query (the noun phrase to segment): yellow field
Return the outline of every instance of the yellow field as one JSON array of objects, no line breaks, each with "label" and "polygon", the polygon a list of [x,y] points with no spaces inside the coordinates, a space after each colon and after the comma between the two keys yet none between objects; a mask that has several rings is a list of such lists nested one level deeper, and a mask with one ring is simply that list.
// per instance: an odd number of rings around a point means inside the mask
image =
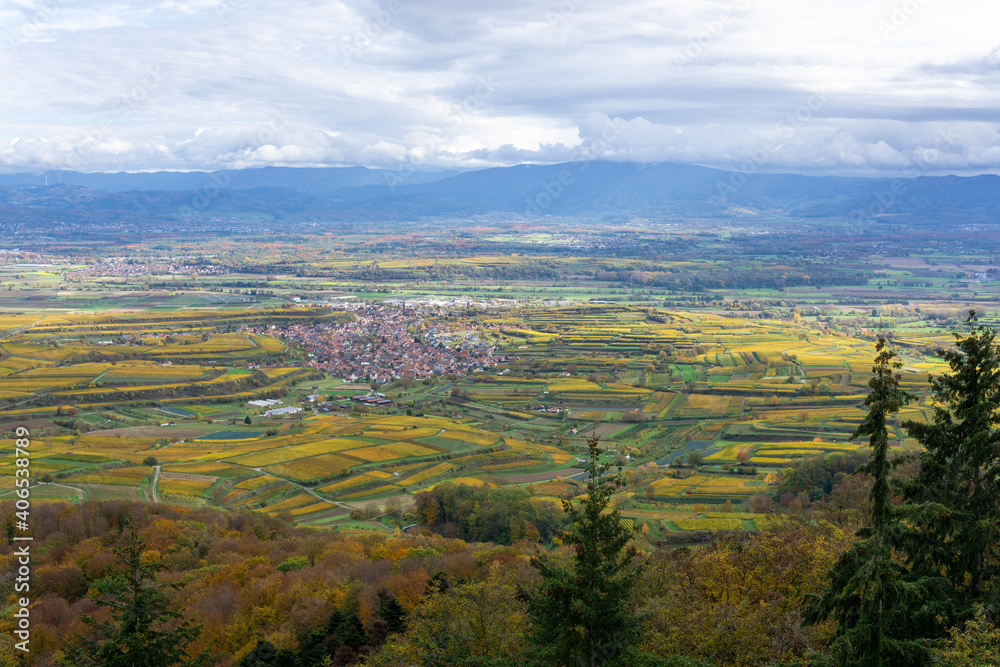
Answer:
[{"label": "yellow field", "polygon": [[719,399],[719,396],[695,394],[689,394],[683,406],[683,409],[702,410],[711,410]]},{"label": "yellow field", "polygon": [[214,480],[208,481],[185,480],[173,479],[161,479],[158,482],[157,488],[160,493],[165,493],[195,496],[201,496],[214,482]]},{"label": "yellow field", "polygon": [[188,341],[162,345],[156,349],[156,355],[190,355],[220,353],[257,349],[245,334],[217,334],[211,336],[207,342],[199,339],[195,341]]},{"label": "yellow field", "polygon": [[559,380],[550,383],[548,386],[550,392],[600,392],[604,389],[598,384],[584,380]]},{"label": "yellow field", "polygon": [[342,480],[320,487],[318,491],[335,495],[342,491],[351,487],[371,482],[373,480],[364,476],[360,476]]},{"label": "yellow field", "polygon": [[104,373],[111,368],[111,364],[99,363],[82,363],[70,366],[48,367],[42,367],[25,370],[17,375],[18,378],[94,378]]},{"label": "yellow field", "polygon": [[3,389],[26,392],[32,392],[72,386],[87,381],[80,378],[74,377],[23,377],[19,374],[12,376],[7,376],[2,379]]},{"label": "yellow field", "polygon": [[796,459],[780,457],[758,456],[754,455],[750,460],[751,463],[755,463],[771,465],[776,464],[788,464]]},{"label": "yellow field", "polygon": [[290,514],[294,517],[298,517],[313,513],[315,512],[327,510],[336,506],[324,501],[317,501],[312,504],[303,506],[290,510]]},{"label": "yellow field", "polygon": [[483,446],[490,446],[496,444],[498,439],[494,434],[482,432],[467,432],[450,429],[443,432],[440,437]]},{"label": "yellow field", "polygon": [[760,481],[726,477],[719,477],[707,481],[688,489],[687,494],[693,496],[706,496],[715,497],[724,496],[745,497],[750,495],[769,492],[768,486]]},{"label": "yellow field", "polygon": [[251,338],[260,348],[264,353],[283,353],[286,349],[286,345],[279,340],[271,336],[255,335]]},{"label": "yellow field", "polygon": [[344,453],[368,462],[378,462],[415,456],[424,456],[436,454],[436,451],[415,443],[402,442],[392,445],[371,446],[363,449],[354,449]]},{"label": "yellow field", "polygon": [[271,474],[289,478],[294,480],[306,482],[340,473],[359,463],[357,460],[346,458],[337,454],[327,454],[269,466],[265,469]]},{"label": "yellow field", "polygon": [[677,394],[672,392],[656,392],[652,397],[647,405],[643,409],[643,413],[657,413],[657,414],[666,409]]},{"label": "yellow field", "polygon": [[23,343],[14,343],[4,343],[2,347],[12,356],[22,357],[53,362],[62,361],[78,354],[80,348],[70,346],[62,347],[53,347]]},{"label": "yellow field", "polygon": [[697,518],[675,519],[674,523],[683,530],[741,530],[745,528],[741,519],[738,515],[728,515],[709,518]]},{"label": "yellow field", "polygon": [[753,448],[753,444],[738,444],[736,445],[730,445],[725,447],[719,451],[705,457],[707,461],[736,461],[740,453],[748,453]]},{"label": "yellow field", "polygon": [[173,380],[197,378],[213,370],[213,368],[194,365],[180,365],[166,366],[150,362],[141,363],[131,362],[118,362],[117,365],[109,367],[101,378],[103,382],[134,382],[138,378],[157,378],[165,380]]},{"label": "yellow field", "polygon": [[433,436],[439,434],[440,428],[426,427],[421,427],[397,430],[383,430],[365,429],[364,436],[380,439],[393,441],[400,440],[410,440],[422,437]]},{"label": "yellow field", "polygon": [[711,478],[695,475],[686,478],[678,479],[667,477],[652,482],[651,485],[656,492],[656,495],[666,497],[678,496],[685,492],[688,488],[709,480]]},{"label": "yellow field", "polygon": [[234,488],[238,489],[251,490],[255,489],[270,483],[282,481],[280,478],[270,475],[265,474],[245,480],[237,484]]},{"label": "yellow field", "polygon": [[0,399],[23,398],[32,396],[32,394],[28,392],[22,391],[11,391],[4,389],[0,389]]},{"label": "yellow field", "polygon": [[786,453],[786,450],[807,451],[818,453],[825,451],[853,451],[863,446],[860,442],[848,443],[819,442],[813,441],[797,441],[799,442],[763,443],[758,451],[760,454],[765,449],[769,451]]},{"label": "yellow field", "polygon": [[404,486],[414,484],[419,484],[433,477],[443,474],[456,467],[453,463],[440,463],[428,469],[410,476],[406,478],[400,479],[395,482],[400,486]]},{"label": "yellow field", "polygon": [[403,489],[395,484],[388,484],[379,487],[356,492],[340,496],[338,500],[346,501],[364,498],[370,496],[383,493],[387,491],[399,491]]},{"label": "yellow field", "polygon": [[537,457],[550,457],[554,463],[561,465],[567,463],[574,458],[573,456],[555,447],[536,443],[529,443],[511,438],[505,438],[504,442],[512,451],[526,453],[530,456]]},{"label": "yellow field", "polygon": [[290,510],[296,508],[310,505],[316,503],[316,498],[310,494],[304,493],[299,493],[276,503],[270,504],[265,509],[270,513],[276,513],[285,510]]},{"label": "yellow field", "polygon": [[73,476],[63,483],[87,483],[138,486],[144,477],[154,473],[150,467],[143,466],[141,467],[127,467]]}]

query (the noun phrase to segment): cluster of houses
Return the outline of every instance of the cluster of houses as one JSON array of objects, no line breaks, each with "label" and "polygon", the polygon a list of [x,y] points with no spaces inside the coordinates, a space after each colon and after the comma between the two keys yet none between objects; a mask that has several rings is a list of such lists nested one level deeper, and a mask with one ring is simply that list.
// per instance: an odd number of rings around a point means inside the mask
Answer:
[{"label": "cluster of houses", "polygon": [[493,347],[486,345],[472,330],[452,331],[446,326],[422,326],[424,313],[413,308],[378,305],[363,305],[353,309],[356,321],[341,323],[295,324],[280,332],[286,337],[299,343],[313,358],[306,364],[349,380],[365,380],[382,383],[405,378],[418,379],[452,373],[463,376],[497,365]]},{"label": "cluster of houses", "polygon": [[150,275],[221,275],[229,272],[225,267],[209,264],[188,265],[167,260],[155,261],[150,263],[138,262],[122,257],[107,258],[102,262],[86,267],[79,272],[84,275],[108,277],[132,277]]}]

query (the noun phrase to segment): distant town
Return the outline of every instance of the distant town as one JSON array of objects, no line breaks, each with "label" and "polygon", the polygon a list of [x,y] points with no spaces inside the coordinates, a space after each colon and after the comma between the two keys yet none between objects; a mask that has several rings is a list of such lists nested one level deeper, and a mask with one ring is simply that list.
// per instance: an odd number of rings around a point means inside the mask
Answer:
[{"label": "distant town", "polygon": [[[432,313],[423,309],[377,305],[362,305],[352,309],[356,321],[342,323],[296,324],[280,330],[245,328],[249,332],[277,334],[298,343],[311,357],[306,366],[323,370],[350,381],[363,379],[382,384],[398,379],[409,378],[421,379],[449,373],[465,376],[496,365],[495,347],[486,344],[473,329],[454,330],[450,325],[424,326],[424,318]],[[444,314],[440,309],[434,309],[435,314]]]}]

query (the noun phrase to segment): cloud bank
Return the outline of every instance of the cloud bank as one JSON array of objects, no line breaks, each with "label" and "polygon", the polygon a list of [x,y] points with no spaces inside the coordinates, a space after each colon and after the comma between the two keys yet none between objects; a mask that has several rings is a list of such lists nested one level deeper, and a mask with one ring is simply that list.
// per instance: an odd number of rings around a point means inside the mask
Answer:
[{"label": "cloud bank", "polygon": [[983,173],[1000,169],[1000,39],[993,28],[1000,20],[1000,3],[917,0],[706,0],[702,1],[484,0],[474,3],[451,0],[363,0],[278,2],[259,0],[159,0],[132,3],[67,0],[18,0],[0,9],[0,171],[37,171],[63,168],[84,171],[202,170],[273,165],[468,169],[521,163],[594,159],[685,162],[732,169],[846,174]]}]

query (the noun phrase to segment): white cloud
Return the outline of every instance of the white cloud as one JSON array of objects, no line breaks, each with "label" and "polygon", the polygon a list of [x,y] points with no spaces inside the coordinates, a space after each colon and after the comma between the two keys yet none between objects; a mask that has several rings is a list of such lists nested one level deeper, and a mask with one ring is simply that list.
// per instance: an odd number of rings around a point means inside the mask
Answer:
[{"label": "white cloud", "polygon": [[1000,167],[1000,126],[994,116],[1000,102],[1000,55],[993,27],[1000,19],[1000,4],[920,2],[906,4],[891,0],[708,0],[702,1],[484,0],[480,2],[396,0],[308,0],[284,4],[269,0],[161,0],[150,2],[48,0],[0,8],[0,86],[6,92],[0,114],[0,169],[8,171],[71,167],[86,170],[210,169],[268,165],[336,165],[466,167],[590,158],[648,161],[668,160],[737,168],[750,159],[766,170],[899,174],[920,160],[927,173],[992,171]]}]

